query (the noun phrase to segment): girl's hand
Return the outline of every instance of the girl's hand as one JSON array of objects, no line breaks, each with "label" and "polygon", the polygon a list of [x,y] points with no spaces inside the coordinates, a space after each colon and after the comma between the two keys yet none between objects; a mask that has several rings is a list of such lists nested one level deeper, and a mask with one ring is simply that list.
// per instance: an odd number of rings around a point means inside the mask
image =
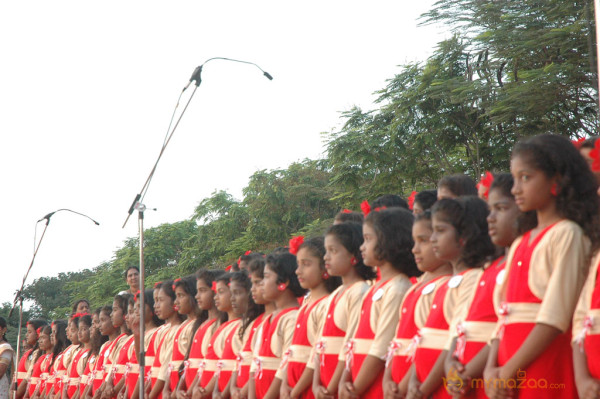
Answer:
[{"label": "girl's hand", "polygon": [[359,396],[357,395],[354,387],[352,383],[348,381],[347,381],[340,386],[340,390],[339,395],[340,399],[358,399]]},{"label": "girl's hand", "polygon": [[507,388],[506,379],[501,379],[501,367],[486,367],[483,374],[484,378],[484,382],[485,392],[487,396],[491,399],[500,399],[509,398],[514,396],[514,392],[513,392]]},{"label": "girl's hand", "polygon": [[593,399],[600,398],[600,381],[591,377],[588,377],[584,379],[579,379],[576,384],[580,399]]},{"label": "girl's hand", "polygon": [[323,386],[318,386],[313,392],[315,396],[315,399],[334,399],[334,395],[328,392],[326,388]]},{"label": "girl's hand", "polygon": [[230,395],[232,399],[240,399],[240,388],[239,388],[236,386],[230,386]]},{"label": "girl's hand", "polygon": [[406,397],[409,399],[421,399],[423,396],[420,390],[420,387],[421,383],[418,379],[416,375],[416,372],[413,371],[411,374],[409,384],[408,392]]},{"label": "girl's hand", "polygon": [[384,398],[387,399],[399,399],[403,397],[400,393],[398,386],[393,380],[388,380],[383,383],[383,388]]},{"label": "girl's hand", "polygon": [[466,367],[453,356],[448,356],[445,363],[446,374],[445,385],[447,391],[454,396],[458,396],[465,395],[470,389],[472,379],[466,372]]},{"label": "girl's hand", "polygon": [[291,393],[292,389],[286,383],[282,383],[280,389],[280,398],[283,399],[291,399]]}]

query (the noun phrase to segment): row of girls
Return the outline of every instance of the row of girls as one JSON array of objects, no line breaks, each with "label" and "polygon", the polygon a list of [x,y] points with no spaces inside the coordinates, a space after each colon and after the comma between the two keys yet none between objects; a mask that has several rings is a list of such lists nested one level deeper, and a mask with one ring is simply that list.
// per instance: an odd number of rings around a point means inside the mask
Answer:
[{"label": "row of girls", "polygon": [[[291,239],[289,247],[267,255],[246,253],[238,271],[199,270],[195,275],[161,283],[143,293],[146,308],[141,321],[137,296],[117,295],[111,307],[102,307],[91,315],[78,312],[68,322],[39,327],[34,320],[26,326],[33,348],[21,359],[17,376],[19,397],[54,396],[64,398],[124,399],[138,396],[139,378],[144,380],[144,396],[151,399],[250,398],[481,398],[534,397],[555,398],[600,397],[600,354],[598,316],[600,289],[597,284],[600,238],[598,184],[593,170],[600,166],[599,148],[577,147],[561,136],[542,135],[520,141],[511,152],[510,173],[487,174],[478,188],[465,175],[442,178],[436,192],[422,191],[407,202],[389,197],[363,206],[364,215],[344,210],[322,237]],[[145,324],[145,369],[141,371],[136,358],[140,344],[138,324]],[[67,333],[72,345],[65,346]]]}]

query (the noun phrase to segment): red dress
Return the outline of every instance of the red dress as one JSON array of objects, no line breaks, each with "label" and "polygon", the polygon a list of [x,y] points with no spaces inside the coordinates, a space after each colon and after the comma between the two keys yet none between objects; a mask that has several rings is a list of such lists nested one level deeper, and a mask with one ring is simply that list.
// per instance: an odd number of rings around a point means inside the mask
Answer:
[{"label": "red dress", "polygon": [[[531,257],[534,250],[541,239],[555,225],[551,225],[538,234],[529,244],[530,232],[526,232],[515,251],[508,270],[505,301],[501,309],[503,318],[500,322],[502,326],[498,352],[498,362],[501,367],[517,352],[536,324],[534,319],[530,322],[521,322],[523,313],[532,314],[543,302],[533,294],[529,286],[528,279]],[[571,340],[571,330],[559,334],[541,354],[523,370],[520,370],[515,378],[514,384],[520,387],[517,392],[519,398],[539,398],[541,394],[548,393],[549,386],[556,384],[562,388],[554,392],[561,397],[577,398],[577,393],[574,381]],[[512,318],[519,322],[507,322]]]},{"label": "red dress", "polygon": [[576,342],[581,350],[585,352],[589,372],[592,377],[596,379],[600,379],[600,313],[600,273],[598,273],[599,264],[598,263],[600,256],[595,256],[595,264],[590,271],[589,277],[590,281],[586,284],[593,284],[591,291],[591,298],[581,298],[586,301],[585,305],[585,311],[583,323],[580,331],[574,332],[576,335]]},{"label": "red dress", "polygon": [[217,371],[217,363],[220,358],[215,349],[217,342],[225,332],[229,333],[229,329],[233,323],[239,322],[239,319],[234,319],[221,324],[217,330],[211,338],[207,351],[204,358],[205,366],[201,373],[199,382],[201,387],[206,387],[209,383]]},{"label": "red dress", "polygon": [[26,362],[31,360],[33,349],[29,349],[20,359],[17,367],[17,371],[16,375],[17,385],[21,385],[20,384],[27,375],[27,371]]},{"label": "red dress", "polygon": [[203,351],[202,345],[204,341],[205,336],[209,330],[211,330],[216,322],[216,319],[207,320],[201,327],[199,327],[194,335],[191,345],[188,361],[184,363],[184,372],[182,376],[185,379],[186,387],[189,391],[195,378],[199,371],[202,365],[202,372],[205,366],[202,362],[206,354]]},{"label": "red dress", "polygon": [[[46,358],[52,355],[41,354],[36,361],[33,366],[33,368],[29,383],[29,397],[33,396],[37,386],[39,384],[42,384],[42,365]],[[40,385],[40,389],[39,392],[43,392],[43,387]]]},{"label": "red dress", "polygon": [[[125,339],[125,341],[121,347],[117,356],[116,361],[113,367],[113,387],[117,385],[124,376],[128,369],[127,364],[129,360],[129,351],[134,343],[134,336],[132,335]],[[116,393],[115,396],[116,399]]]},{"label": "red dress", "polygon": [[282,310],[275,316],[271,315],[263,322],[260,346],[257,357],[254,360],[256,366],[256,370],[254,374],[255,380],[255,392],[257,398],[263,398],[267,393],[281,362],[281,355],[274,354],[271,346],[273,338],[280,339],[287,333],[291,335],[294,331],[282,331],[282,326],[280,326],[280,322],[283,317],[291,312],[297,311],[298,307],[293,307]]},{"label": "red dress", "polygon": [[[306,367],[306,364],[309,359],[312,346],[308,336],[308,327],[309,317],[314,308],[327,297],[322,297],[309,306],[305,306],[300,309],[296,322],[296,328],[293,336],[291,345],[284,357],[287,361],[287,374],[288,384],[291,388],[295,387],[304,371]],[[314,398],[312,387],[308,387],[300,396],[300,398]]]},{"label": "red dress", "polygon": [[105,378],[105,373],[108,369],[109,360],[108,359],[110,355],[114,349],[120,337],[120,336],[110,342],[108,342],[103,345],[98,356],[97,356],[94,367],[93,376],[92,394],[94,394],[96,391],[102,384]]},{"label": "red dress", "polygon": [[250,329],[248,335],[241,352],[237,355],[236,362],[237,375],[236,384],[237,388],[243,388],[249,380],[250,369],[252,357],[252,346],[255,333],[264,318],[264,313],[258,316],[247,328]]},{"label": "red dress", "polygon": [[194,320],[186,320],[180,325],[176,334],[174,340],[173,350],[171,360],[169,364],[170,375],[169,379],[170,389],[172,393],[176,389],[179,381],[179,369],[185,358],[186,353],[181,352],[179,343],[181,334],[183,333],[190,323],[194,322]]},{"label": "red dress", "polygon": [[80,381],[79,390],[81,396],[88,385],[92,385],[94,380],[93,376],[95,364],[98,356],[96,355],[91,355],[87,361],[83,372]]},{"label": "red dress", "polygon": [[67,395],[69,399],[72,398],[77,391],[79,386],[79,381],[81,376],[79,373],[79,366],[80,362],[85,362],[89,353],[89,349],[80,349],[73,359],[67,375],[68,379],[67,388]]},{"label": "red dress", "polygon": [[401,306],[399,323],[396,333],[396,337],[390,346],[390,352],[388,360],[388,367],[391,366],[392,377],[393,381],[399,384],[405,376],[412,364],[412,360],[416,346],[416,341],[412,339],[418,335],[420,327],[417,325],[415,312],[419,302],[425,295],[434,295],[435,289],[444,285],[447,281],[447,276],[441,276],[430,281],[419,283],[407,293]]},{"label": "red dress", "polygon": [[232,328],[225,338],[225,344],[222,355],[217,364],[216,369],[217,367],[218,388],[219,392],[223,392],[229,383],[236,364],[237,355],[234,350],[233,345],[236,334],[239,334],[239,329],[241,326],[241,322],[234,328]]}]

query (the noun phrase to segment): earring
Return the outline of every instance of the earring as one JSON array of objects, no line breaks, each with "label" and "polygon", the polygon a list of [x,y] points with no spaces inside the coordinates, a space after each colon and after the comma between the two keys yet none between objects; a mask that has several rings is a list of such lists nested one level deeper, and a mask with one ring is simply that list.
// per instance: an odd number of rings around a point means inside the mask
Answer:
[{"label": "earring", "polygon": [[358,260],[353,256],[351,259],[351,265],[354,266],[358,263]]},{"label": "earring", "polygon": [[323,280],[327,280],[330,276],[327,271],[326,271],[322,273],[322,278]]},{"label": "earring", "polygon": [[557,183],[553,183],[550,190],[551,194],[555,197],[558,196],[558,188]]},{"label": "earring", "polygon": [[282,283],[277,286],[277,287],[279,291],[284,291],[287,287],[285,283]]}]

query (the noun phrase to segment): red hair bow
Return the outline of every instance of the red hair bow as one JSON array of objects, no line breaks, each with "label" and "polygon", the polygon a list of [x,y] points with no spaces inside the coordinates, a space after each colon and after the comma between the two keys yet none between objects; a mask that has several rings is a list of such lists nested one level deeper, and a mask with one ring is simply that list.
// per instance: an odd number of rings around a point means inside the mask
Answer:
[{"label": "red hair bow", "polygon": [[352,213],[353,211],[348,209],[344,209],[343,208],[342,213],[349,214],[347,213]]},{"label": "red hair bow", "polygon": [[383,211],[381,210],[385,210],[388,208],[385,206],[380,206],[382,207],[377,207],[372,211],[376,212]]},{"label": "red hair bow", "polygon": [[156,282],[154,285],[154,289],[160,288],[160,286],[162,283],[162,281],[158,281],[160,282]]},{"label": "red hair bow", "polygon": [[[42,328],[43,327],[40,327],[36,329],[36,332],[38,336],[40,335]],[[52,325],[54,324],[53,322]]]},{"label": "red hair bow", "polygon": [[250,250],[246,251],[244,255],[246,255],[246,256],[252,253],[252,252],[253,251]]},{"label": "red hair bow", "polygon": [[576,140],[571,140],[571,142],[578,150],[582,147],[581,146],[586,139],[587,138],[580,138]]},{"label": "red hair bow", "polygon": [[226,273],[227,272],[231,271],[232,267],[232,265],[228,265],[225,269]]},{"label": "red hair bow", "polygon": [[218,282],[214,281],[212,283],[212,290],[215,294],[217,291],[217,283]]},{"label": "red hair bow", "polygon": [[178,278],[174,280],[174,284],[172,284],[172,289],[175,290],[176,288],[176,283],[180,282],[181,280],[181,278]]},{"label": "red hair bow", "polygon": [[134,301],[137,302],[139,298],[140,292],[140,290],[138,290],[134,296]]},{"label": "red hair bow", "polygon": [[599,139],[595,141],[595,143],[594,148],[590,151],[589,155],[593,160],[593,162],[591,168],[593,172],[600,172],[600,139]]},{"label": "red hair bow", "polygon": [[480,186],[481,187],[485,187],[485,191],[483,195],[486,200],[488,198],[489,190],[493,182],[494,178],[493,174],[491,172],[487,171],[486,171],[484,175],[483,174],[480,181],[476,186],[479,191]]},{"label": "red hair bow", "polygon": [[299,248],[302,244],[304,241],[304,236],[297,236],[289,240],[289,252],[295,256],[298,252]]},{"label": "red hair bow", "polygon": [[413,210],[415,198],[418,192],[416,191],[412,191],[410,195],[407,200],[408,200],[408,205],[410,210]]},{"label": "red hair bow", "polygon": [[364,200],[361,204],[360,206],[363,213],[365,217],[370,213],[371,209],[370,205],[367,200]]}]

